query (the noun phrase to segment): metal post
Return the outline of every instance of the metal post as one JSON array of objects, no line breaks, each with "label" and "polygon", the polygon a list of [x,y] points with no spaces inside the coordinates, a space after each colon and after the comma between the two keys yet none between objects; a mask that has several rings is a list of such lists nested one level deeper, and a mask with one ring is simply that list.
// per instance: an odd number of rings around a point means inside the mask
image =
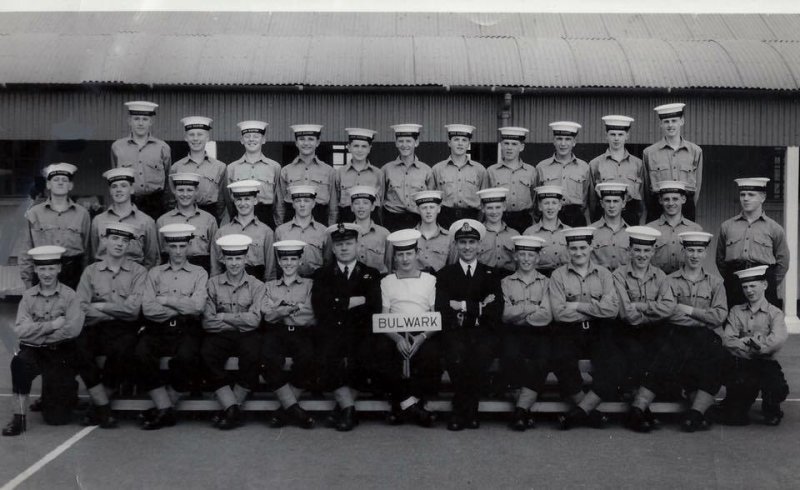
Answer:
[{"label": "metal post", "polygon": [[800,320],[797,314],[798,284],[798,219],[800,208],[800,191],[798,187],[800,183],[800,149],[796,146],[787,147],[786,154],[784,188],[784,226],[786,233],[786,240],[790,247],[790,255],[789,266],[785,281],[784,308],[787,327],[790,333],[800,333]]}]

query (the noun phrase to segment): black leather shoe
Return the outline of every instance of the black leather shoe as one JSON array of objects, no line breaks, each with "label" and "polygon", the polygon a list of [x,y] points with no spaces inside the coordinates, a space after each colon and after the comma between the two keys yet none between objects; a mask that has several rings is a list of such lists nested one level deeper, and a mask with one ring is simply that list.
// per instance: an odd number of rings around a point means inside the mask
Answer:
[{"label": "black leather shoe", "polygon": [[779,425],[783,417],[784,413],[780,408],[780,404],[768,404],[762,402],[762,412],[764,419],[764,423],[769,426],[775,426]]},{"label": "black leather shoe", "polygon": [[652,427],[646,416],[645,412],[637,407],[631,407],[625,422],[625,426],[636,432],[647,433],[651,431]]},{"label": "black leather shoe", "polygon": [[392,402],[390,411],[387,414],[385,419],[387,424],[394,426],[402,425],[404,422],[404,415],[403,411],[398,404]]},{"label": "black leather shoe", "polygon": [[419,427],[431,427],[433,423],[433,417],[430,411],[424,408],[424,401],[419,401],[405,410],[405,411],[415,422]]},{"label": "black leather shoe", "polygon": [[452,415],[449,421],[447,426],[447,430],[452,431],[460,431],[465,429],[465,423],[462,417],[456,415]]},{"label": "black leather shoe", "polygon": [[286,408],[286,413],[295,425],[304,429],[310,429],[314,427],[315,423],[315,419],[296,402],[287,409]]},{"label": "black leather shoe", "polygon": [[276,429],[285,427],[288,422],[287,420],[288,416],[285,410],[281,407],[276,410],[270,414],[268,421],[268,425],[272,428]]},{"label": "black leather shoe", "polygon": [[12,420],[3,428],[2,433],[3,436],[15,436],[19,435],[26,430],[26,416],[19,414],[14,414]]},{"label": "black leather shoe", "polygon": [[223,410],[219,410],[215,412],[214,413],[211,418],[211,422],[213,427],[217,427],[219,423],[222,419],[224,415],[224,411]]},{"label": "black leather shoe", "polygon": [[588,415],[587,423],[590,427],[600,429],[604,428],[608,423],[609,419],[607,415],[597,410],[592,410]]},{"label": "black leather shoe", "polygon": [[41,412],[42,410],[42,401],[41,397],[33,401],[29,406],[29,410],[32,412]]},{"label": "black leather shoe", "polygon": [[97,423],[101,428],[105,429],[116,428],[118,424],[117,419],[113,416],[110,404],[99,406],[94,406],[94,417]]},{"label": "black leather shoe", "polygon": [[217,425],[220,430],[230,430],[235,428],[241,425],[241,414],[240,410],[239,405],[235,404],[227,408],[224,412],[222,417]]},{"label": "black leather shoe", "polygon": [[95,426],[100,424],[98,420],[95,411],[95,405],[90,405],[85,412],[80,422],[82,426]]},{"label": "black leather shoe", "polygon": [[354,405],[341,410],[338,421],[335,428],[338,431],[344,432],[352,430],[357,424],[356,414]]},{"label": "black leather shoe", "polygon": [[521,432],[526,430],[528,427],[528,410],[522,409],[524,408],[517,407],[513,413],[509,426],[510,429]]},{"label": "black leather shoe", "polygon": [[657,430],[661,427],[661,422],[651,410],[648,408],[644,411],[644,415],[652,430]]},{"label": "black leather shoe", "polygon": [[478,415],[473,415],[473,416],[469,418],[466,424],[466,428],[471,429],[479,429],[480,427],[480,421],[477,416]]},{"label": "black leather shoe", "polygon": [[156,415],[158,410],[154,406],[148,409],[141,412],[137,415],[137,422],[141,425],[148,421],[153,419]]},{"label": "black leather shoe", "polygon": [[170,427],[176,425],[176,418],[174,409],[171,407],[164,409],[157,409],[154,416],[150,419],[145,421],[141,428],[144,430],[157,430],[163,427]]},{"label": "black leather shoe", "polygon": [[341,409],[336,405],[332,411],[326,416],[325,421],[325,426],[329,428],[335,428],[339,422],[340,418]]},{"label": "black leather shoe", "polygon": [[569,430],[570,428],[586,424],[589,416],[584,410],[579,407],[575,407],[568,412],[569,413],[559,415],[558,418],[559,426],[561,430]]},{"label": "black leather shoe", "polygon": [[688,410],[681,423],[681,429],[685,432],[691,433],[700,430],[707,430],[710,426],[703,414],[696,410],[692,409]]}]

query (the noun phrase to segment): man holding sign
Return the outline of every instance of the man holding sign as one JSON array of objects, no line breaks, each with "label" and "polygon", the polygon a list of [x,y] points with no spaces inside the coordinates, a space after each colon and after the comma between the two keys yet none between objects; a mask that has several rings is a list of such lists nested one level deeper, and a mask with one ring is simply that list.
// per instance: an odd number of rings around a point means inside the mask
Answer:
[{"label": "man holding sign", "polygon": [[381,282],[382,312],[401,315],[394,323],[376,316],[373,331],[384,335],[372,335],[370,353],[370,365],[380,384],[390,394],[392,409],[386,421],[393,425],[399,425],[409,418],[425,428],[432,425],[431,413],[425,409],[425,396],[436,394],[440,377],[438,339],[434,338],[436,327],[441,328],[441,323],[423,314],[434,311],[436,292],[436,278],[431,274],[420,271],[417,260],[417,243],[422,233],[413,229],[403,229],[390,234],[387,239],[392,244],[396,272],[383,278]]}]

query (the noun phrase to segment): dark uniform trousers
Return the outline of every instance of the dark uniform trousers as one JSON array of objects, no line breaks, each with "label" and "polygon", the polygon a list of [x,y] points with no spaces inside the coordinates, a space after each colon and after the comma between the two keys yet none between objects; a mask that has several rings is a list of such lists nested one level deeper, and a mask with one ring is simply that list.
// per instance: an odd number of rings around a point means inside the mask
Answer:
[{"label": "dark uniform trousers", "polygon": [[718,335],[708,328],[698,327],[672,326],[661,339],[660,348],[645,372],[641,385],[661,397],[673,397],[679,395],[682,388],[687,392],[699,390],[715,395],[721,387],[721,375],[726,353]]},{"label": "dark uniform trousers", "polygon": [[[180,393],[193,390],[197,388],[197,382],[196,378],[200,368],[200,352],[202,337],[202,330],[199,321],[195,318],[182,318],[178,317],[172,321],[163,323],[150,322],[146,327],[137,344],[135,352],[140,385],[146,392],[168,384]],[[160,358],[166,356],[171,357],[167,377],[163,374],[160,368]]]},{"label": "dark uniform trousers", "polygon": [[[307,326],[302,327],[279,324],[268,324],[263,339],[263,346],[261,352],[261,358],[260,371],[270,391],[274,391],[288,383],[305,390],[318,388],[318,375],[314,345],[314,333],[315,327]],[[292,358],[291,372],[284,371],[284,367],[287,356]]]},{"label": "dark uniform trousers", "polygon": [[410,229],[415,227],[419,223],[420,219],[418,214],[410,212],[394,213],[384,209],[382,215],[383,226],[391,232],[397,231],[403,229]]},{"label": "dark uniform trousers", "polygon": [[587,226],[586,220],[582,206],[575,204],[564,204],[558,214],[559,219],[566,225],[570,227],[582,227]]},{"label": "dark uniform trousers", "polygon": [[[215,391],[227,385],[232,381],[246,389],[252,390],[258,385],[259,365],[261,346],[261,335],[259,331],[255,330],[247,332],[229,331],[212,333],[206,332],[203,337],[200,353],[206,372],[206,380],[205,387],[210,391]],[[231,357],[238,357],[238,369],[235,374],[228,372],[225,368],[227,360]]]},{"label": "dark uniform trousers", "polygon": [[669,331],[669,327],[663,324],[656,324],[637,326],[632,326],[617,320],[613,334],[620,358],[617,362],[624,366],[624,374],[620,384],[623,392],[637,388],[641,385],[645,371],[658,352],[662,344],[662,340]]},{"label": "dark uniform trousers", "polygon": [[75,362],[76,348],[74,339],[55,344],[43,346],[33,346],[21,344],[17,353],[13,357],[11,362],[12,388],[14,394],[28,395],[31,390],[32,383],[37,376],[42,375],[42,390],[41,401],[43,418],[47,424],[56,425],[61,425],[69,423],[73,409],[77,402],[77,385],[75,381],[76,373],[73,366]]},{"label": "dark uniform trousers", "polygon": [[727,358],[725,368],[726,404],[734,404],[748,409],[755,401],[760,390],[762,394],[762,411],[766,414],[776,414],[780,412],[779,404],[787,399],[789,388],[780,364],[776,360],[765,358],[744,359],[726,353]]},{"label": "dark uniform trousers", "polygon": [[[329,205],[323,205],[316,203],[312,211],[312,215],[314,219],[321,224],[328,226],[329,224]],[[287,223],[293,219],[295,215],[295,211],[290,203],[285,203],[285,210],[284,223]]]},{"label": "dark uniform trousers", "polygon": [[503,220],[509,228],[517,230],[521,233],[533,224],[533,219],[530,208],[529,210],[515,211],[505,211],[503,214]]},{"label": "dark uniform trousers", "polygon": [[554,372],[558,380],[562,396],[570,397],[582,391],[583,381],[579,366],[579,360],[589,358],[592,364],[592,390],[603,400],[608,401],[617,398],[619,386],[625,372],[625,366],[618,361],[623,357],[614,341],[612,325],[606,320],[595,321],[570,324],[562,323],[555,324],[551,354]]},{"label": "dark uniform trousers", "polygon": [[493,329],[478,326],[466,328],[457,327],[448,329],[441,334],[441,342],[445,365],[453,387],[453,412],[462,416],[472,417],[476,416],[480,398],[487,391],[489,378],[488,372],[498,350],[499,338]]},{"label": "dark uniform trousers", "polygon": [[501,365],[505,378],[513,389],[524,387],[539,393],[544,390],[549,367],[551,344],[549,328],[505,325],[501,330]]},{"label": "dark uniform trousers", "polygon": [[448,230],[451,224],[461,219],[478,219],[481,211],[477,208],[456,208],[445,206],[441,206],[441,210],[438,219],[439,224],[444,228]]},{"label": "dark uniform trousers", "polygon": [[438,393],[442,372],[440,357],[440,335],[434,335],[426,340],[409,360],[410,374],[408,378],[403,377],[404,358],[397,349],[395,341],[386,335],[380,334],[371,334],[364,343],[363,354],[369,375],[380,391],[389,394],[392,403],[399,403],[413,396],[419,399],[428,399]]},{"label": "dark uniform trousers", "polygon": [[[735,261],[726,262],[723,277],[728,305],[736,305],[743,304],[747,301],[742,290],[741,282],[733,272],[765,264],[751,261],[739,260]],[[775,264],[769,265],[766,272],[767,288],[765,292],[765,297],[768,302],[773,305],[780,308],[783,303],[778,297],[777,293],[778,285],[775,276]]]},{"label": "dark uniform trousers", "polygon": [[[77,340],[77,363],[75,367],[87,388],[95,386],[102,382],[106,387],[116,388],[121,382],[133,380],[135,363],[135,351],[140,323],[116,321],[99,323],[91,326],[84,326]],[[102,368],[98,367],[96,360],[97,356],[105,356],[105,362]]]},{"label": "dark uniform trousers", "polygon": [[132,195],[132,201],[138,209],[149,216],[155,221],[163,214],[166,207],[166,203],[163,189],[148,194],[140,195]]},{"label": "dark uniform trousers", "polygon": [[257,203],[254,208],[254,214],[261,222],[266,224],[274,231],[276,227],[274,219],[273,206],[272,204]]}]

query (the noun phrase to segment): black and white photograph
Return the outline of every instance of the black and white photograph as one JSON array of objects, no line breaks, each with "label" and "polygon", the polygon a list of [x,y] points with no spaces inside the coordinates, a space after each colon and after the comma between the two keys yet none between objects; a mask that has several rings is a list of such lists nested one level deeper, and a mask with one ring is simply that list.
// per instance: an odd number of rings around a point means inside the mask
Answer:
[{"label": "black and white photograph", "polygon": [[470,0],[438,2],[135,0],[124,5],[90,0],[0,1],[0,489],[429,489],[693,488],[792,489],[800,487],[800,300],[800,5],[784,0],[762,2]]}]

